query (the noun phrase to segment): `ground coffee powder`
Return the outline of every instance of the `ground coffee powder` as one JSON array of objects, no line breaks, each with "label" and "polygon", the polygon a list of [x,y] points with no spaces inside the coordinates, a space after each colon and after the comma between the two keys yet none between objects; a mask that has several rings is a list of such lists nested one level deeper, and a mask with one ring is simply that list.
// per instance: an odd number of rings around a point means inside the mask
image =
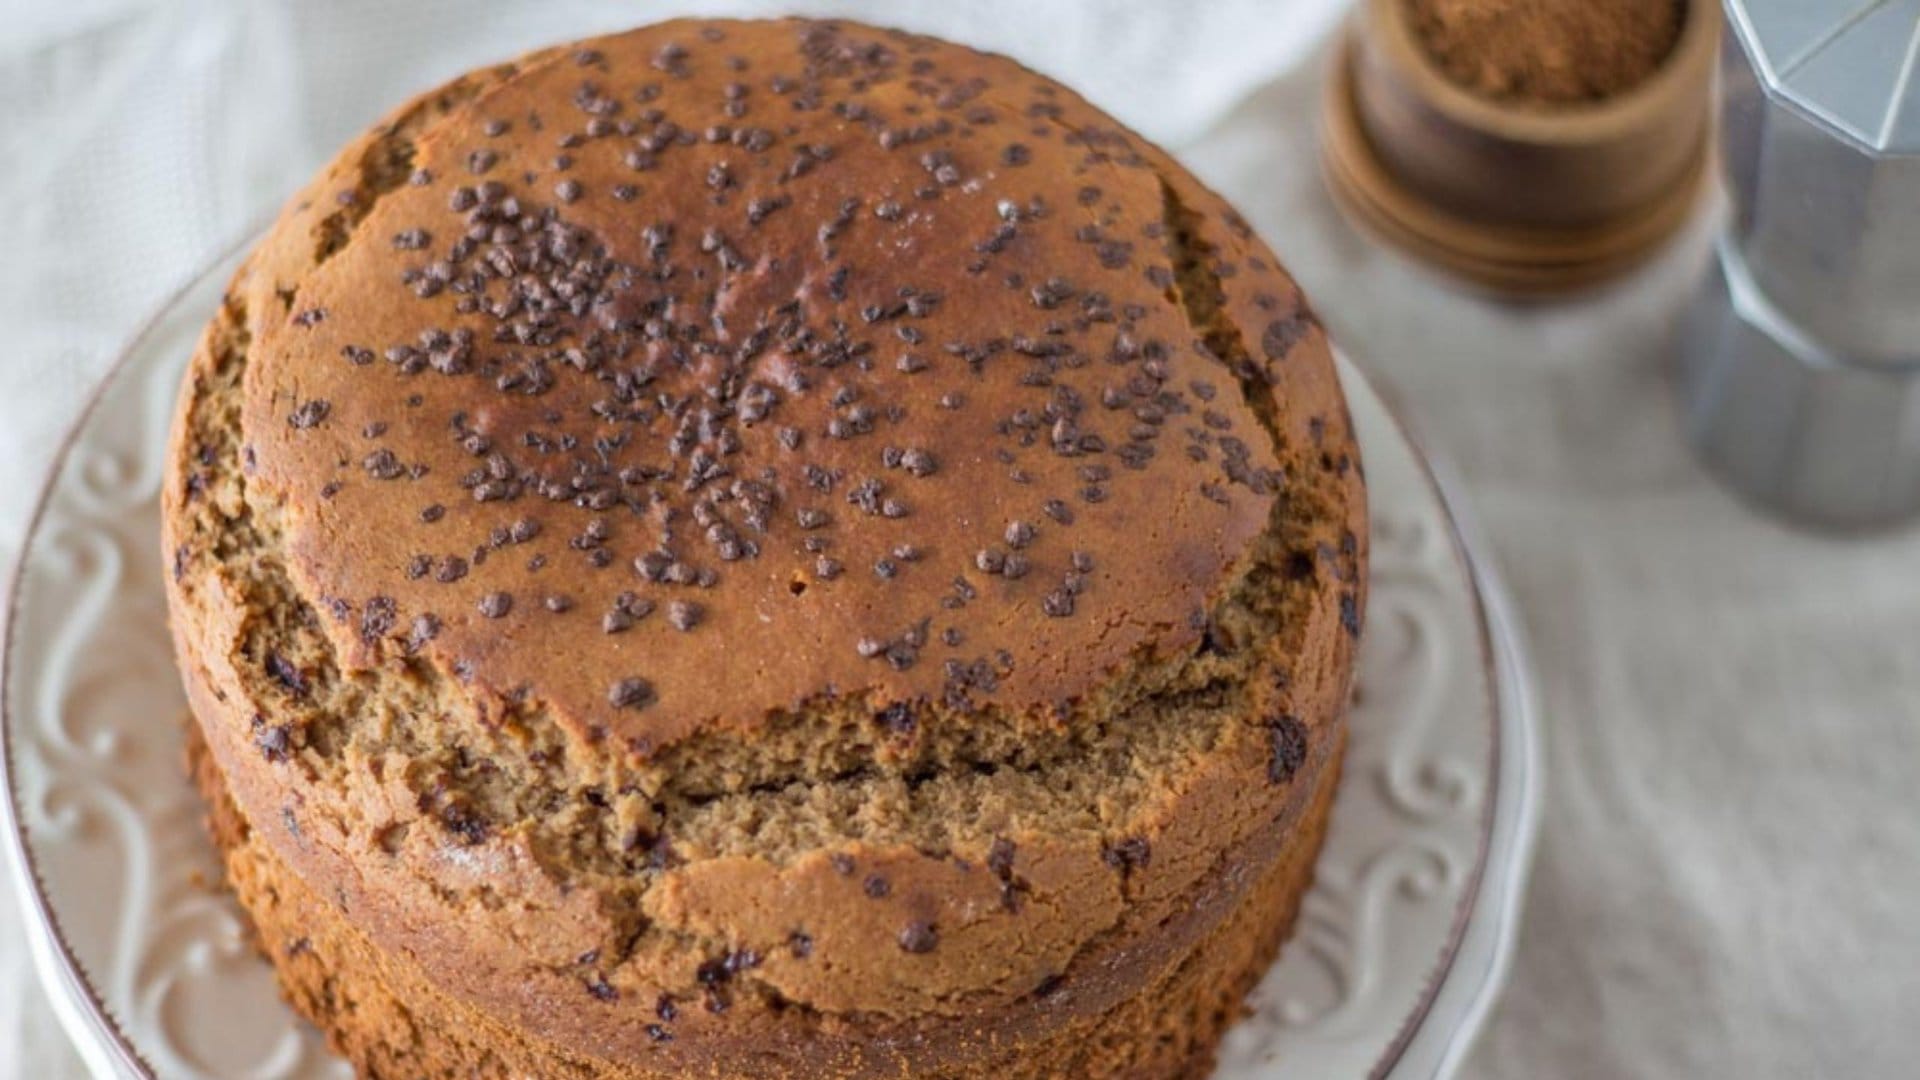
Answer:
[{"label": "ground coffee powder", "polygon": [[1416,38],[1450,80],[1486,98],[1552,107],[1591,103],[1626,91],[1650,76],[1671,52],[1684,19],[1687,0],[1403,0]]}]

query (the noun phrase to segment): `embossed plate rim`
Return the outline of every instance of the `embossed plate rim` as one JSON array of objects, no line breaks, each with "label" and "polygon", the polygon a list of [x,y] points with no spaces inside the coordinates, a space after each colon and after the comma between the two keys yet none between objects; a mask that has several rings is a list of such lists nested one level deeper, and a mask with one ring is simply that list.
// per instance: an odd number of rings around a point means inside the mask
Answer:
[{"label": "embossed plate rim", "polygon": [[69,457],[107,394],[124,379],[134,357],[177,305],[181,304],[212,275],[230,264],[258,231],[257,227],[223,250],[169,293],[135,328],[63,433],[36,496],[6,581],[5,603],[0,606],[0,842],[28,927],[33,964],[58,1020],[90,1073],[96,1077],[154,1077],[153,1071],[107,1010],[67,940],[43,884],[27,835],[15,780],[14,720],[11,707],[15,633],[18,623],[20,597],[33,550]]},{"label": "embossed plate rim", "polygon": [[[1506,586],[1488,552],[1491,546],[1463,499],[1462,484],[1450,464],[1427,453],[1400,411],[1383,398],[1384,410],[1414,453],[1440,500],[1452,536],[1454,552],[1468,577],[1483,639],[1483,655],[1495,713],[1494,764],[1481,861],[1474,886],[1464,899],[1461,924],[1443,968],[1413,1014],[1396,1050],[1383,1059],[1372,1075],[1393,1080],[1452,1078],[1464,1064],[1507,982],[1516,945],[1521,911],[1539,832],[1543,780],[1537,720],[1537,694],[1519,617]],[[1426,1022],[1448,997],[1451,989],[1458,1002],[1455,1021],[1444,1029]],[[1479,978],[1470,983],[1454,973],[1475,971]]]},{"label": "embossed plate rim", "polygon": [[[1340,358],[1343,383],[1372,398],[1412,457],[1438,505],[1449,552],[1464,577],[1480,638],[1476,649],[1493,727],[1477,860],[1456,904],[1452,929],[1438,956],[1430,958],[1426,989],[1391,1032],[1383,1030],[1384,1048],[1371,1077],[1450,1077],[1464,1060],[1505,980],[1537,826],[1539,783],[1533,692],[1513,610],[1475,525],[1459,500],[1457,482],[1425,452],[1401,416],[1344,354]],[[105,1004],[67,939],[34,860],[15,783],[14,723],[10,690],[22,584],[51,501],[72,454],[106,394],[123,380],[150,338],[190,296],[233,265],[246,242],[233,246],[164,301],[131,337],[65,434],[40,490],[11,573],[4,611],[0,611],[0,815],[0,839],[26,916],[34,963],[63,1026],[94,1076],[150,1078],[156,1073]]]}]

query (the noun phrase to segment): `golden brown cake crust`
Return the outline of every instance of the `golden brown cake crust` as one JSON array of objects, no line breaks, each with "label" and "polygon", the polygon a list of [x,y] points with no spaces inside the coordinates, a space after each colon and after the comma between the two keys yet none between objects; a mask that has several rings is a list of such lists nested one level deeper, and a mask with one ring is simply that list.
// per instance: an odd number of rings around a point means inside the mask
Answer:
[{"label": "golden brown cake crust", "polygon": [[[242,420],[258,458],[252,483],[280,506],[294,585],[345,614],[322,623],[333,648],[357,667],[404,648],[489,695],[527,694],[573,733],[648,756],[709,727],[752,728],[770,711],[805,709],[829,686],[891,700],[966,698],[1036,707],[1077,698],[1143,649],[1183,649],[1202,632],[1192,621],[1265,524],[1281,483],[1273,443],[1219,361],[1197,370],[1165,247],[1166,185],[1099,117],[1009,63],[951,47],[753,23],[712,42],[670,26],[596,42],[588,64],[563,54],[527,67],[412,139],[411,166],[433,179],[384,190],[339,249],[300,277],[295,311],[266,321],[245,381]],[[627,592],[654,608],[626,633],[605,633],[604,618]],[[1280,320],[1303,317],[1292,285],[1274,271],[1264,284]],[[1158,362],[1170,375],[1119,408],[1102,401]],[[946,660],[992,670],[993,690],[950,677]],[[651,685],[645,699],[622,708],[608,691],[634,677]],[[415,645],[411,621],[424,614],[439,628]],[[761,84],[785,72],[796,84],[784,96]],[[660,59],[683,36],[685,57]],[[1098,555],[1076,573],[1074,552]]]},{"label": "golden brown cake crust", "polygon": [[[1029,1052],[1041,1076],[1075,1030],[1125,1010],[1263,896],[1276,939],[1318,842],[1364,600],[1364,498],[1356,454],[1324,337],[1290,278],[1230,209],[1165,156],[1066,91],[997,56],[848,23],[666,23],[478,72],[411,103],[343,153],[291,206],[237,277],[184,386],[165,491],[173,625],[190,701],[251,849],[339,916],[357,941],[486,1024],[601,1075],[986,1074]],[[1246,974],[1212,960],[1207,986]]]}]

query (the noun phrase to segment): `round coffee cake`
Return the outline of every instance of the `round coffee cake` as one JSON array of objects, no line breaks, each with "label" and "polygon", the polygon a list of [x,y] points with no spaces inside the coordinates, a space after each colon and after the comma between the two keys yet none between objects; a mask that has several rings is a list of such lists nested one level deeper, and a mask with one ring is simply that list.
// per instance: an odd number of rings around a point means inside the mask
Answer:
[{"label": "round coffee cake", "polygon": [[170,452],[165,521],[173,631],[195,718],[195,768],[235,888],[289,997],[367,1077],[1176,1076],[1197,1073],[1284,935],[1311,874],[1338,768],[1365,571],[1364,485],[1325,339],[1294,283],[1236,214],[1162,153],[1064,89],[1007,60],[921,37],[841,23],[680,21],[534,54],[434,90],[353,143],[293,202],[239,273],[186,378]]}]

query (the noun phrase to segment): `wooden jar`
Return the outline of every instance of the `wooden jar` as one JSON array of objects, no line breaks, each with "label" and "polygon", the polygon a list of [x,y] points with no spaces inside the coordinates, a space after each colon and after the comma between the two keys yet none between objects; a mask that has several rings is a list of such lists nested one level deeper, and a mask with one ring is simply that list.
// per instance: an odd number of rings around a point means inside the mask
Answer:
[{"label": "wooden jar", "polygon": [[1698,201],[1709,161],[1710,86],[1722,19],[1714,0],[1690,0],[1673,51],[1651,77],[1619,95],[1589,105],[1545,106],[1490,100],[1451,82],[1415,38],[1403,0],[1363,0],[1333,66],[1324,102],[1323,161],[1331,188],[1358,221],[1390,242],[1494,292],[1515,296],[1549,296],[1583,288],[1623,273],[1645,260],[1682,224]]}]

